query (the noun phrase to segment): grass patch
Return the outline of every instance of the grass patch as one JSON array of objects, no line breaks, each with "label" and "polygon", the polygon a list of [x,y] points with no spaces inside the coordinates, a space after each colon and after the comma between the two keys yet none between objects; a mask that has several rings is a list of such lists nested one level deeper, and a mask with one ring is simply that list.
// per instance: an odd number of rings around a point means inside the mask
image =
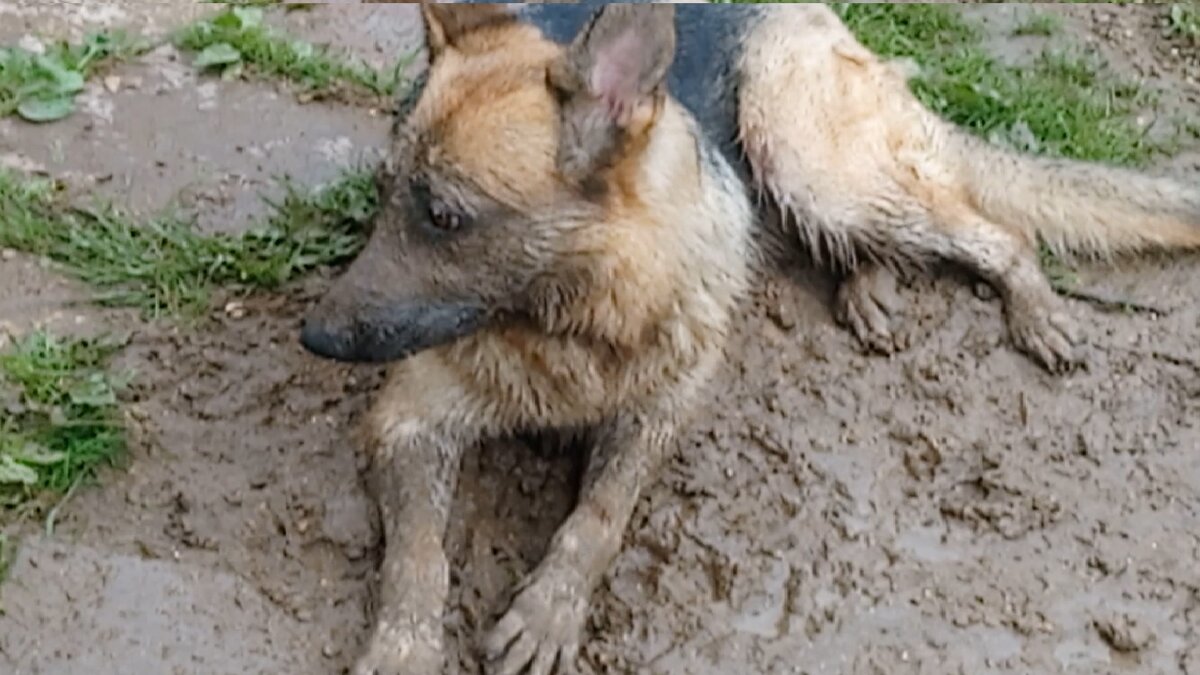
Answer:
[{"label": "grass patch", "polygon": [[195,66],[216,71],[227,77],[237,77],[248,70],[266,76],[281,77],[297,84],[308,92],[325,93],[345,85],[374,96],[394,96],[403,82],[402,71],[412,57],[400,59],[389,71],[379,71],[361,62],[350,60],[307,42],[290,38],[264,25],[264,8],[247,4],[241,4],[229,8],[214,17],[192,24],[178,33],[176,43],[182,48],[196,53]]},{"label": "grass patch", "polygon": [[[1136,120],[1136,114],[1154,100],[1135,85],[1104,74],[1102,65],[1084,56],[1062,51],[1043,51],[1029,67],[1020,68],[1003,63],[984,50],[982,29],[962,16],[953,4],[835,3],[833,8],[864,45],[884,57],[913,59],[922,69],[910,85],[922,103],[948,120],[988,140],[1026,152],[1137,167],[1173,148],[1169,143],[1151,139]],[[1075,284],[1075,273],[1044,247],[1041,253],[1042,266],[1056,288],[1065,289]],[[1198,12],[1193,5],[1173,5],[1171,25],[1178,34],[1196,34]],[[1017,29],[1018,34],[1046,35],[1057,30],[1059,24],[1050,17],[1039,14]],[[1195,127],[1186,122],[1177,125],[1177,135],[1185,134]]]},{"label": "grass patch", "polygon": [[1061,22],[1056,16],[1048,14],[1037,13],[1030,16],[1016,27],[1012,33],[1016,36],[1034,36],[1049,37],[1057,33],[1061,27]]},{"label": "grass patch", "polygon": [[76,95],[83,90],[86,79],[98,69],[114,61],[139,55],[151,46],[148,42],[131,38],[123,33],[99,33],[87,37],[82,44],[74,45],[62,42],[47,47],[44,53],[39,54],[19,47],[0,47],[0,116],[7,116],[15,113],[31,122],[48,122],[63,119],[74,112]]},{"label": "grass patch", "polygon": [[[1166,144],[1153,141],[1135,121],[1135,114],[1152,100],[1136,86],[1103,74],[1101,63],[1062,51],[1043,51],[1029,68],[1018,68],[1001,63],[982,49],[982,34],[976,26],[964,20],[953,7],[941,5],[840,4],[838,11],[862,42],[885,57],[911,58],[921,65],[923,74],[912,82],[912,88],[921,101],[952,122],[991,141],[1027,152],[1123,165],[1139,166],[1170,149]],[[1061,292],[1069,292],[1078,285],[1076,273],[1044,245],[1040,249],[1040,263],[1052,285]],[[1026,29],[1041,35],[1048,26],[1026,25]]]},{"label": "grass patch", "polygon": [[360,251],[367,225],[376,208],[376,190],[370,172],[353,172],[325,187],[307,193],[286,182],[286,194],[266,221],[242,235],[201,235],[188,220],[166,216],[139,223],[111,207],[80,208],[64,203],[53,182],[24,180],[0,170],[0,246],[42,256],[58,264],[64,272],[97,288],[97,302],[108,306],[137,307],[150,317],[196,314],[206,309],[213,289],[224,287],[236,290],[274,289],[316,268],[347,261]]},{"label": "grass patch", "polygon": [[1001,63],[982,49],[980,29],[964,20],[952,6],[937,5],[839,4],[839,13],[864,44],[884,56],[911,58],[921,65],[923,74],[912,82],[913,90],[926,105],[951,121],[979,135],[1029,152],[1136,166],[1167,149],[1149,138],[1133,117],[1151,99],[1136,86],[1102,74],[1101,65],[1085,57],[1064,52],[1045,51],[1028,67],[1020,68]]},{"label": "grass patch", "polygon": [[1148,138],[1145,130],[1136,123],[1135,114],[1153,99],[1134,85],[1103,74],[1101,65],[1086,57],[1062,52],[1046,51],[1029,67],[1014,67],[1001,62],[984,50],[982,29],[962,17],[954,4],[832,3],[832,7],[863,44],[885,58],[912,58],[923,70],[912,82],[913,91],[925,105],[955,124],[992,141],[1041,154],[1129,165],[1138,165],[1170,149]]},{"label": "grass patch", "polygon": [[[6,534],[0,533],[0,586],[6,581],[15,557],[15,545]],[[0,613],[3,612],[2,606],[0,606]]]},{"label": "grass patch", "polygon": [[1169,29],[1173,35],[1189,39],[1194,42],[1200,42],[1200,5],[1193,3],[1173,3],[1169,15]]},{"label": "grass patch", "polygon": [[125,436],[118,414],[117,392],[123,384],[106,375],[107,362],[119,345],[106,341],[61,340],[44,333],[36,333],[20,341],[0,356],[0,401],[6,414],[0,419],[0,505],[14,506],[42,492],[65,494],[79,484],[92,478],[101,466],[114,464],[125,451]]},{"label": "grass patch", "polygon": [[12,566],[15,562],[17,550],[17,546],[16,542],[0,531],[0,617],[5,614],[3,599],[2,587],[8,579]]}]

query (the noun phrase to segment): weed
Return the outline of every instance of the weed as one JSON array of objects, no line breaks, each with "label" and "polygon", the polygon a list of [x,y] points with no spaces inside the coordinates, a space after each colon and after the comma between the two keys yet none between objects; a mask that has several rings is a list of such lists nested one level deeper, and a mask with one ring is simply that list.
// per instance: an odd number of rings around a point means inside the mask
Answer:
[{"label": "weed", "polygon": [[115,463],[125,450],[125,439],[118,415],[117,392],[123,384],[104,373],[107,362],[119,345],[110,341],[94,340],[61,340],[45,333],[36,333],[19,341],[0,357],[0,393],[6,414],[0,419],[0,502],[13,505],[41,491],[65,493],[81,482],[91,479],[101,466]]},{"label": "weed", "polygon": [[0,117],[15,113],[32,122],[50,122],[68,117],[75,110],[75,97],[83,89],[87,77],[97,69],[110,62],[139,55],[151,46],[148,42],[131,38],[123,33],[100,33],[89,36],[82,44],[57,43],[39,54],[20,47],[0,47]]},{"label": "weed", "polygon": [[[1000,63],[983,50],[979,30],[967,22],[951,7],[939,5],[865,5],[841,5],[838,10],[864,43],[884,56],[913,58],[922,66],[922,76],[912,81],[913,90],[923,102],[954,123],[988,139],[1028,152],[1125,165],[1138,165],[1170,149],[1168,142],[1153,143],[1135,120],[1135,113],[1151,99],[1134,85],[1104,75],[1100,65],[1087,57],[1062,51],[1043,51],[1029,68],[1017,68]],[[1042,268],[1058,292],[1071,292],[1078,282],[1074,271],[1044,247],[1041,256]]]},{"label": "weed", "polygon": [[[1061,51],[1044,51],[1030,67],[1020,68],[1001,63],[984,49],[982,29],[965,19],[954,5],[938,4],[837,3],[832,6],[865,45],[885,58],[910,58],[921,67],[910,86],[921,101],[949,121],[991,141],[1033,153],[1125,165],[1139,165],[1171,150],[1171,141],[1154,142],[1136,120],[1136,113],[1153,99],[1135,86],[1104,74],[1099,64],[1086,57]],[[1043,267],[1057,288],[1064,289],[1075,283],[1073,272],[1046,250],[1042,256]],[[1025,24],[1018,32],[1044,34],[1057,26],[1049,17],[1038,17]],[[1175,24],[1186,24],[1188,12],[1175,5]]]},{"label": "weed", "polygon": [[1195,42],[1200,42],[1200,7],[1193,3],[1173,3],[1169,15],[1169,29],[1172,34],[1189,39]]},{"label": "weed", "polygon": [[411,58],[400,59],[390,71],[382,72],[360,62],[350,61],[305,41],[292,39],[264,25],[264,8],[243,3],[229,8],[212,18],[200,21],[182,30],[176,37],[177,43],[183,48],[197,53],[194,64],[199,68],[219,71],[224,77],[236,77],[250,69],[262,75],[284,77],[311,92],[324,92],[341,85],[350,85],[375,96],[393,96],[402,84],[402,71]]},{"label": "weed", "polygon": [[[0,591],[7,580],[16,557],[16,542],[0,531]],[[3,616],[5,612],[3,604],[3,596],[0,592],[0,616]]]},{"label": "weed", "polygon": [[1061,27],[1061,22],[1058,17],[1048,14],[1038,13],[1030,16],[1013,30],[1014,36],[1035,36],[1048,37],[1057,33]]},{"label": "weed", "polygon": [[935,5],[844,4],[837,9],[865,44],[885,57],[910,57],[921,65],[923,74],[912,82],[913,89],[925,104],[951,121],[979,135],[1031,152],[1128,165],[1141,164],[1167,149],[1148,140],[1144,129],[1137,124],[1135,114],[1150,98],[1135,86],[1102,74],[1099,65],[1086,57],[1065,52],[1045,51],[1030,67],[1018,68],[1001,63],[984,51],[979,30],[960,16],[953,6]]},{"label": "weed", "polygon": [[0,170],[0,212],[6,215],[0,223],[0,246],[40,255],[58,264],[66,273],[98,289],[97,301],[104,305],[137,307],[150,317],[178,314],[195,314],[205,309],[212,291],[219,286],[244,290],[276,288],[317,267],[343,262],[356,255],[362,244],[364,230],[375,209],[376,196],[370,172],[352,172],[327,186],[307,193],[287,182],[284,199],[273,206],[272,216],[243,235],[204,235],[196,232],[190,221],[168,215],[138,223],[112,207],[80,208],[63,204],[51,182],[23,180]]},{"label": "weed", "polygon": [[15,554],[15,545],[11,539],[6,535],[0,532],[0,584],[3,584],[7,579]]}]

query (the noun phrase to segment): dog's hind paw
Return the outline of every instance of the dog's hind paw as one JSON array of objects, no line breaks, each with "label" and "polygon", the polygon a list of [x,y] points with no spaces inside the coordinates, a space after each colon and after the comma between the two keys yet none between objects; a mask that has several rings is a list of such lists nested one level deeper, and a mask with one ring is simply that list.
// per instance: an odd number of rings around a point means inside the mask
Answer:
[{"label": "dog's hind paw", "polygon": [[893,317],[903,311],[903,303],[897,292],[895,276],[886,269],[872,265],[861,268],[843,282],[837,293],[835,311],[837,320],[849,329],[868,350],[888,355],[905,350],[908,345],[908,338],[893,329]]},{"label": "dog's hind paw", "polygon": [[545,675],[573,673],[584,622],[587,616],[588,594],[580,590],[578,584],[566,579],[566,575],[542,573],[518,593],[509,610],[487,637],[484,645],[489,665],[487,671],[489,675]]},{"label": "dog's hind paw", "polygon": [[1076,347],[1078,340],[1073,321],[1061,303],[1055,302],[1046,305],[1013,305],[1008,308],[1009,314],[1008,322],[1011,337],[1016,346],[1034,359],[1051,373],[1059,374],[1069,371],[1083,364]]}]

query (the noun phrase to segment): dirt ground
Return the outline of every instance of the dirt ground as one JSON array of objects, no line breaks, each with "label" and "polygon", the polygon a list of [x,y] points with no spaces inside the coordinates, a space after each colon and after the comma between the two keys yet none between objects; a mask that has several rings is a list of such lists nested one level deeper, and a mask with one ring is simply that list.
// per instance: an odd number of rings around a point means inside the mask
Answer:
[{"label": "dirt ground", "polygon": [[[830,280],[800,263],[769,276],[746,315],[712,403],[663,476],[642,498],[622,552],[595,598],[583,666],[598,673],[952,675],[1051,673],[1200,675],[1200,276],[1200,262],[1160,260],[1083,273],[1088,289],[1157,307],[1160,314],[1106,313],[1078,301],[1071,305],[1088,337],[1086,371],[1050,378],[1009,347],[998,302],[982,288],[952,275],[906,289],[915,347],[891,359],[865,356],[832,320]],[[0,616],[0,672],[27,675],[160,673],[313,675],[345,672],[368,634],[379,537],[373,507],[362,487],[363,459],[348,432],[379,380],[378,371],[317,362],[296,343],[299,316],[328,280],[317,278],[284,295],[251,300],[246,316],[219,316],[203,331],[139,324],[118,365],[139,373],[127,412],[134,438],[130,465],[67,502],[53,538],[27,529]],[[231,83],[198,76],[169,48],[117,69],[126,86],[115,93],[93,84],[80,115],[45,128],[0,120],[0,158],[85,182],[143,213],[176,202],[197,209],[207,229],[234,229],[254,217],[270,178],[283,173],[314,184],[381,147],[388,122],[376,111],[335,103],[299,103],[270,83]],[[514,583],[536,560],[570,505],[579,463],[572,457],[546,457],[515,442],[497,442],[469,455],[452,532],[453,596],[448,626],[459,672],[476,673],[474,637],[503,608]],[[1197,109],[1196,53],[1163,38],[1152,6],[1041,5],[1064,16],[1072,37],[1100,46],[1117,67],[1163,90],[1166,107]],[[80,290],[19,255],[0,258],[0,325],[16,333],[47,321],[57,329],[130,329],[129,317],[67,306]],[[320,7],[285,19],[295,33],[384,57],[418,39],[413,7]],[[151,12],[123,3],[0,2],[0,39],[79,29],[81,22],[159,26],[183,19],[184,1]],[[975,8],[992,25],[1011,25],[1011,4]],[[1166,167],[1200,177],[1200,156],[1193,148]],[[997,29],[997,48],[1014,57],[1022,50]]]}]

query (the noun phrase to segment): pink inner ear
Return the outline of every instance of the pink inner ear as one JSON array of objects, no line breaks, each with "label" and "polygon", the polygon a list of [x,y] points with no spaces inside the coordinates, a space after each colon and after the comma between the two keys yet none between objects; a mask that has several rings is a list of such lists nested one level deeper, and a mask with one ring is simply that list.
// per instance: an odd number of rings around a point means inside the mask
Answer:
[{"label": "pink inner ear", "polygon": [[631,33],[626,33],[598,52],[595,56],[594,67],[591,79],[592,92],[606,103],[614,120],[620,123],[627,121],[638,98],[637,84],[641,62],[643,57],[637,38]]}]

